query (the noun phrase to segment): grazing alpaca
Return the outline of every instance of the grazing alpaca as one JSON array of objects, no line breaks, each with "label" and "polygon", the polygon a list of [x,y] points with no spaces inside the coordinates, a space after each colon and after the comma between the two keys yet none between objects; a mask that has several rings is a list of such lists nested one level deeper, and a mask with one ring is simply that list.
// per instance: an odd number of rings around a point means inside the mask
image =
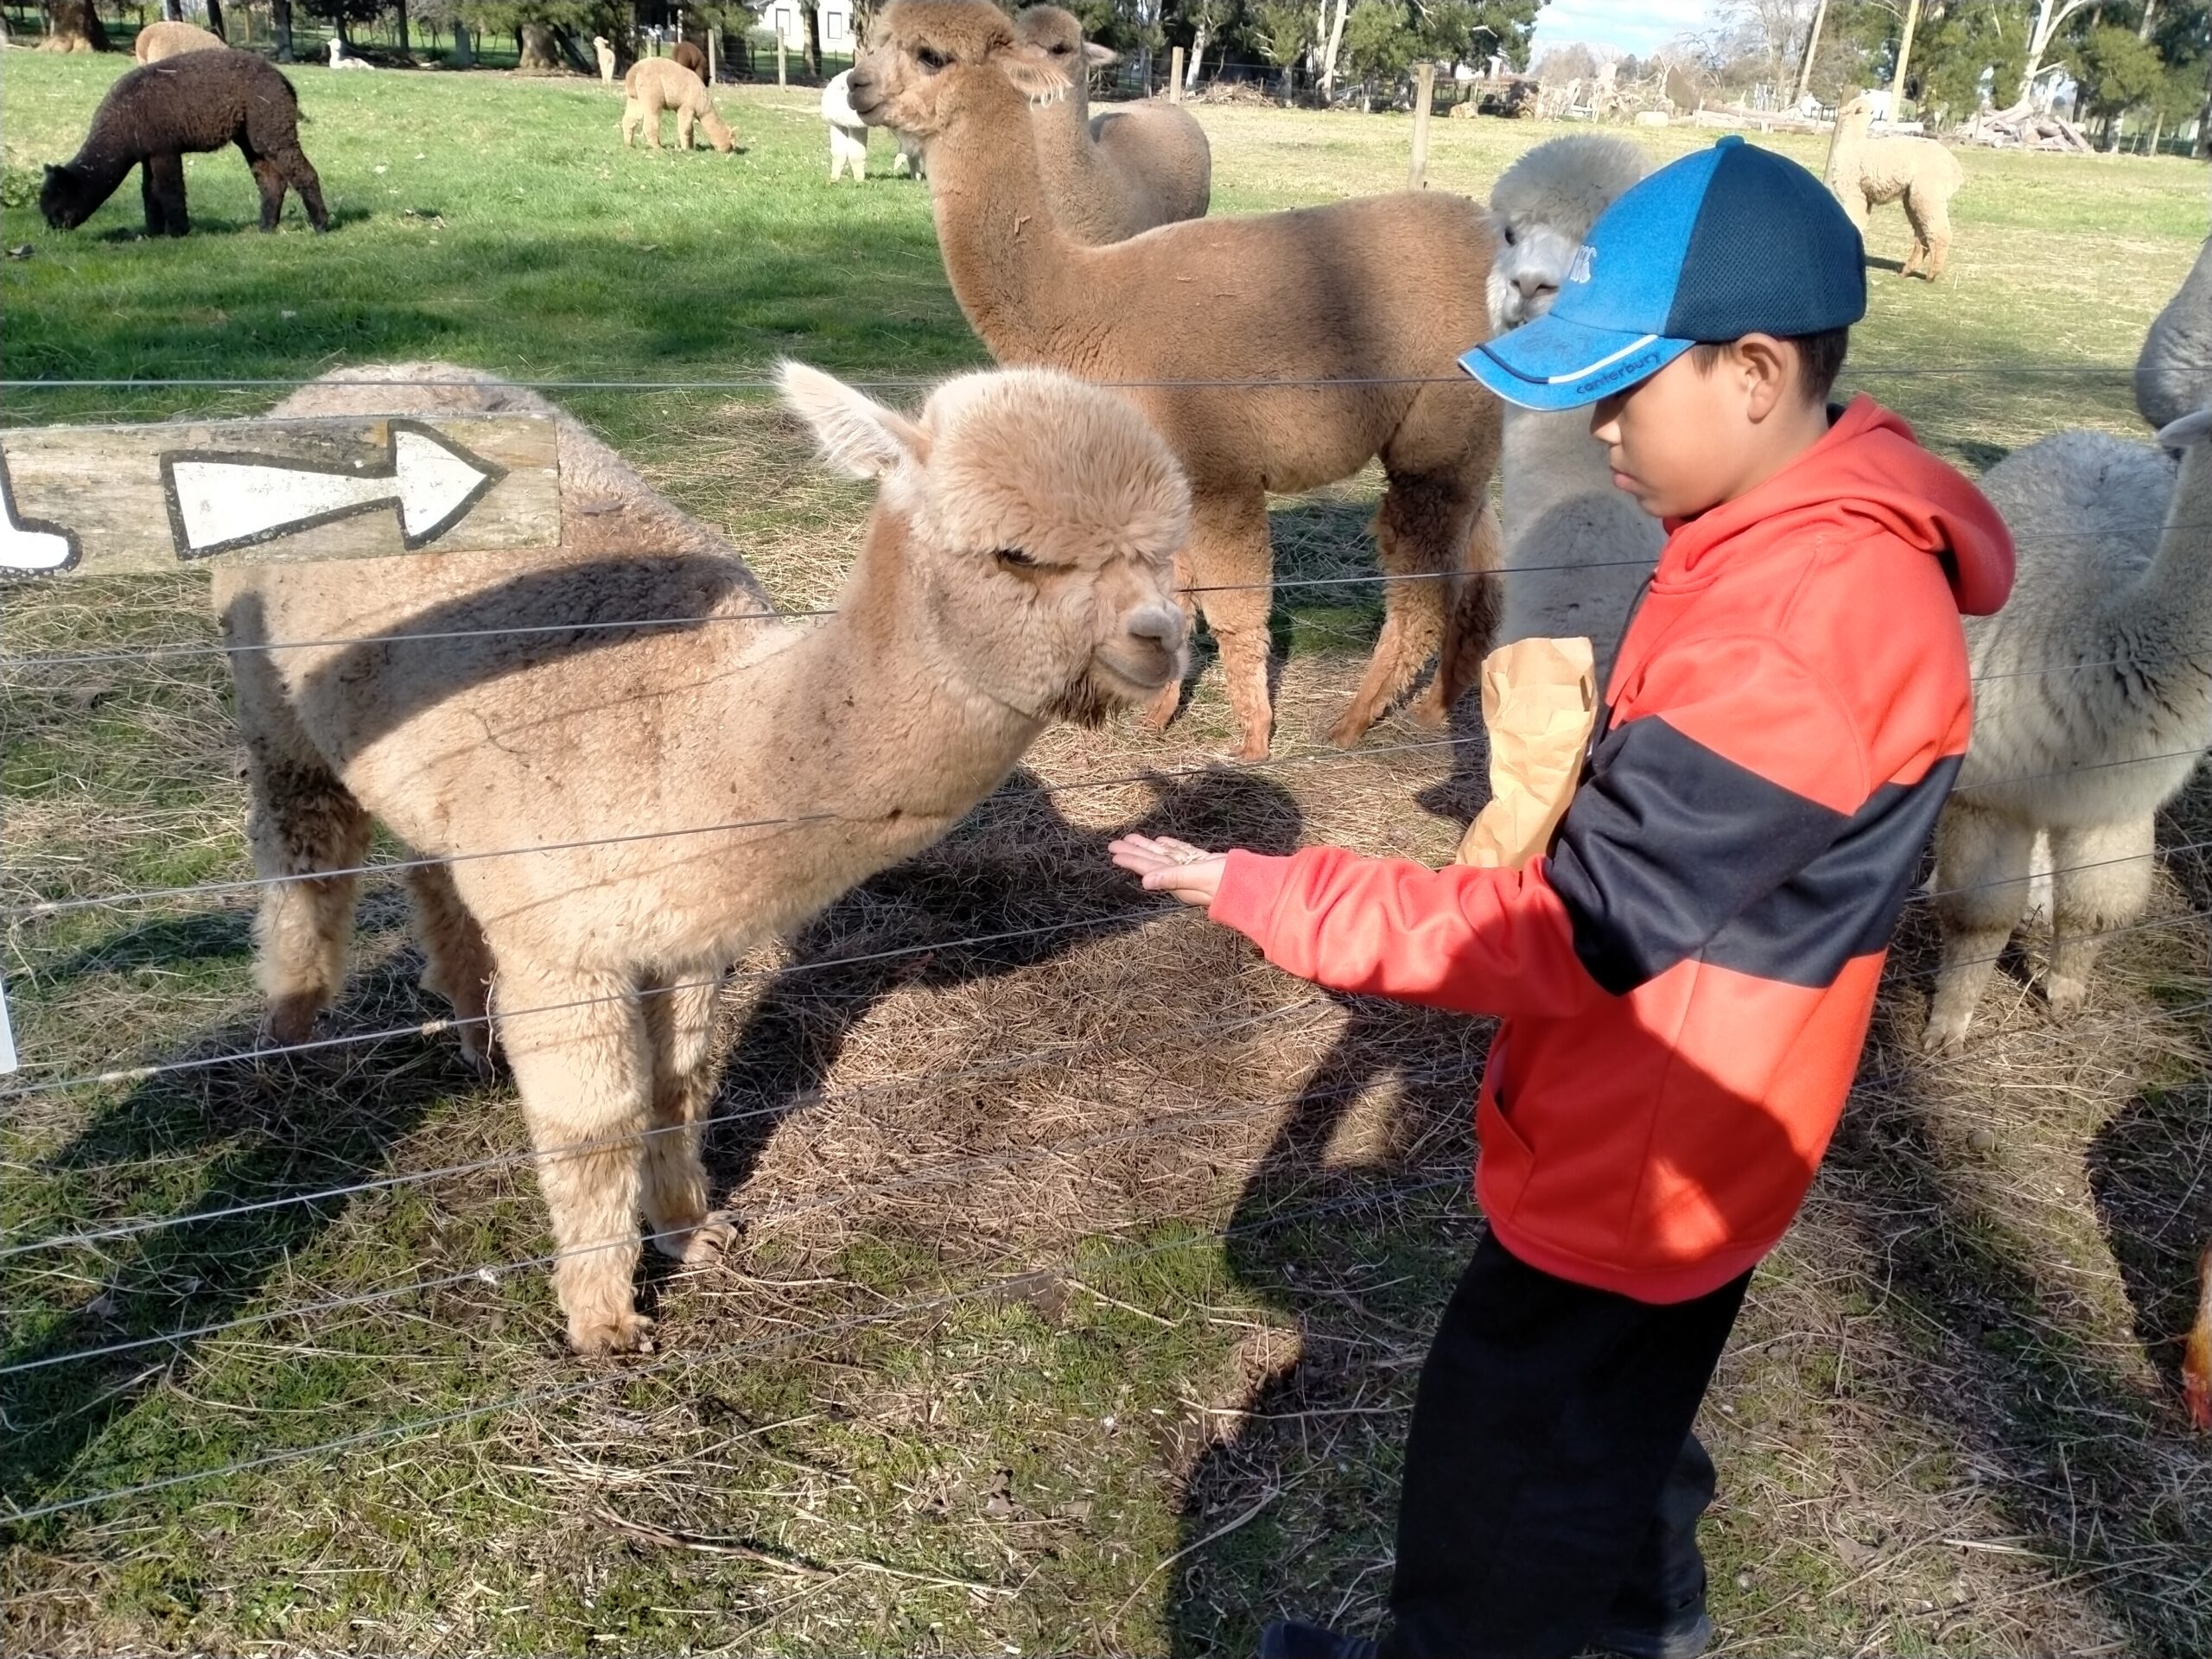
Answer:
[{"label": "grazing alpaca", "polygon": [[1871,208],[1901,200],[1913,237],[1913,246],[1901,270],[1904,276],[1920,274],[1932,283],[1943,274],[1950,241],[1949,201],[1964,182],[1964,170],[1955,156],[1936,140],[1909,136],[1869,137],[1873,107],[1861,99],[1846,105],[1837,115],[1825,180],[1856,228],[1865,233]]},{"label": "grazing alpaca", "polygon": [[73,162],[47,168],[39,205],[48,224],[59,230],[78,227],[109,198],[134,166],[142,166],[142,194],[148,235],[184,236],[189,232],[182,156],[237,143],[253,172],[261,198],[260,229],[276,230],[288,185],[298,191],[308,219],[317,232],[330,229],[318,176],[299,145],[297,97],[289,81],[269,62],[250,53],[226,48],[189,53],[133,70],[115,82],[95,111],[89,134]]},{"label": "grazing alpaca", "polygon": [[[298,1041],[341,986],[353,877],[378,818],[417,856],[453,860],[409,872],[432,984],[468,1020],[490,1015],[519,1090],[561,1257],[554,1274],[572,1344],[585,1352],[639,1347],[651,1328],[632,1306],[640,1208],[662,1252],[694,1262],[717,1255],[733,1230],[708,1209],[697,1127],[715,1084],[715,982],[739,954],[797,925],[868,877],[931,844],[1006,778],[1032,741],[1056,719],[1090,722],[1179,676],[1185,635],[1170,574],[1189,503],[1174,458],[1126,399],[1047,371],[971,374],[941,385],[912,419],[795,364],[784,370],[785,395],[839,467],[881,480],[861,548],[835,616],[821,624],[775,619],[746,566],[719,537],[672,509],[572,420],[559,423],[564,543],[556,553],[416,554],[372,567],[280,563],[219,569],[213,596],[232,658],[248,760],[249,835],[262,875],[297,879],[266,887],[256,931],[274,1039]],[[313,384],[278,409],[289,416],[550,410],[533,395],[436,365],[401,365]],[[551,632],[548,626],[701,617],[699,626]],[[334,642],[276,652],[252,648],[278,640]]]},{"label": "grazing alpaca", "polygon": [[[1592,437],[1590,410],[1548,412],[1508,407],[1503,416],[1502,514],[1504,547],[1501,639],[1585,635],[1591,639],[1601,690],[1634,601],[1665,539],[1661,525],[1614,486],[1605,448]],[[1490,205],[1503,243],[1491,272],[1488,290],[1491,324],[1501,333],[1548,312],[1590,227],[1612,200],[1643,177],[1649,167],[1643,150],[1624,139],[1575,134],[1526,150],[1498,179]]]},{"label": "grazing alpaca", "polygon": [[700,76],[670,59],[646,59],[634,63],[623,79],[626,102],[620,124],[622,143],[630,147],[635,132],[643,131],[651,148],[661,149],[661,114],[665,109],[676,111],[678,147],[688,151],[694,147],[695,125],[703,129],[715,150],[728,154],[734,149],[734,134],[717,112]]},{"label": "grazing alpaca", "polygon": [[1069,94],[1033,112],[1039,162],[1056,219],[1069,238],[1089,245],[1118,241],[1159,225],[1204,217],[1211,199],[1211,151],[1204,129],[1186,110],[1165,101],[1151,100],[1090,116],[1088,105],[1089,69],[1118,61],[1118,54],[1084,39],[1079,19],[1058,6],[1039,5],[1023,10],[1014,22],[1016,38],[1046,50],[1071,82]]},{"label": "grazing alpaca", "polygon": [[133,56],[139,64],[149,64],[195,51],[227,49],[227,43],[219,35],[196,25],[178,21],[161,21],[149,24],[139,31],[133,41]]},{"label": "grazing alpaca", "polygon": [[[1978,686],[1973,743],[1937,833],[1936,903],[1945,953],[1926,1034],[1931,1049],[1961,1043],[1993,963],[2027,906],[2030,871],[2038,837],[2049,841],[2054,933],[2046,996],[2056,1013],[2081,1005],[2101,931],[2133,918],[2148,897],[2157,809],[2182,788],[2212,732],[2212,394],[2202,407],[2160,429],[2158,443],[2183,451],[2178,474],[2161,450],[2088,430],[2064,431],[2012,454],[1988,473],[1981,486],[2012,530],[2019,563],[2012,599],[1999,614],[1966,622]],[[2190,344],[2212,337],[2212,285],[2196,279],[2212,251],[2152,327],[2138,362],[2137,384],[2180,385],[2196,372]]]},{"label": "grazing alpaca", "polygon": [[[868,127],[851,106],[849,90],[851,71],[847,70],[832,78],[824,86],[820,99],[820,112],[830,130],[830,181],[834,184],[847,173],[856,181],[864,181],[867,174]],[[926,177],[924,150],[918,140],[905,133],[895,133],[899,149],[891,169],[894,176]]]},{"label": "grazing alpaca", "polygon": [[[1499,447],[1499,405],[1458,370],[1457,356],[1488,334],[1483,294],[1495,245],[1486,213],[1449,192],[1408,193],[1276,214],[1166,225],[1126,242],[1087,247],[1056,229],[1038,165],[1028,99],[1064,93],[1067,78],[1045,50],[1021,41],[988,0],[894,0],[876,19],[850,85],[855,108],[870,123],[917,132],[928,143],[936,226],[949,279],[969,321],[1001,363],[1050,365],[1096,380],[1122,383],[1184,462],[1193,490],[1192,533],[1184,568],[1219,643],[1245,757],[1265,755],[1270,739],[1268,492],[1299,492],[1349,476],[1379,455],[1389,480],[1375,524],[1385,570],[1417,579],[1389,583],[1386,620],[1363,683],[1330,735],[1340,746],[1356,742],[1440,650],[1440,665],[1418,717],[1438,725],[1478,664],[1487,629],[1481,603],[1458,603],[1463,570],[1495,564],[1494,527],[1481,510]],[[1167,688],[1150,713],[1163,726],[1175,711],[1180,687]],[[1299,385],[1211,387],[1144,383],[1216,380]]]}]

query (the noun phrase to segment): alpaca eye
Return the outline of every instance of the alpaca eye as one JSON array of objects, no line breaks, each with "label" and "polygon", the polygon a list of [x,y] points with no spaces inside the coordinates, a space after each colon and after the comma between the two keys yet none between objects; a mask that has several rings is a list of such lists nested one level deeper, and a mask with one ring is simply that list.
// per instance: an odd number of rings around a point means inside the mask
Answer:
[{"label": "alpaca eye", "polygon": [[1502,233],[1503,242],[1508,246],[1512,246],[1516,245],[1516,232],[1510,226],[1503,227]]},{"label": "alpaca eye", "polygon": [[1004,548],[996,550],[994,556],[1002,567],[1012,569],[1033,569],[1037,568],[1037,562],[1031,555],[1018,548]]},{"label": "alpaca eye", "polygon": [[918,48],[916,54],[918,60],[927,72],[935,73],[945,67],[948,60],[933,48],[925,47]]},{"label": "alpaca eye", "polygon": [[1064,42],[1054,46],[1052,49],[1054,55],[1062,56],[1069,55],[1072,52],[1072,48]]}]

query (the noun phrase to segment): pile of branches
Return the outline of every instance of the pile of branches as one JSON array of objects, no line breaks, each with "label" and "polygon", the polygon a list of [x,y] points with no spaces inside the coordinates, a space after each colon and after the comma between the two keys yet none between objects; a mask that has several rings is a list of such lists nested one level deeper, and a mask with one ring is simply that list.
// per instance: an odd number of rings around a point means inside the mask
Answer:
[{"label": "pile of branches", "polygon": [[1966,141],[1999,148],[2013,148],[2063,153],[2091,153],[2094,148],[2078,125],[2023,102],[2005,110],[1980,114],[1962,130],[1960,136]]}]

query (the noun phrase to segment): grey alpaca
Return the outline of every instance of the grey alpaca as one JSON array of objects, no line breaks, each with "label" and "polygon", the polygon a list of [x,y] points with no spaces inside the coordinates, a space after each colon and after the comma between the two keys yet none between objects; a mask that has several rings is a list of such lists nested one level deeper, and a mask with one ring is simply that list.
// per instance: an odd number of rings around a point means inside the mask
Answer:
[{"label": "grey alpaca", "polygon": [[182,237],[189,232],[182,156],[238,145],[254,175],[261,196],[260,229],[276,229],[288,185],[298,191],[308,219],[317,232],[330,229],[318,175],[299,145],[296,92],[282,73],[256,54],[228,48],[191,52],[134,70],[118,79],[96,110],[87,137],[71,162],[47,167],[39,205],[50,226],[71,230],[84,223],[111,196],[134,167],[140,167],[147,234]]}]

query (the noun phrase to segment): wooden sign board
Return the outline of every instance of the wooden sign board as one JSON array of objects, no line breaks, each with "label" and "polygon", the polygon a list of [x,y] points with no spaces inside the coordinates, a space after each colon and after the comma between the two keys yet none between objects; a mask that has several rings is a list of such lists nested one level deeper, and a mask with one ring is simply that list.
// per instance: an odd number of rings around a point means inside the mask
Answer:
[{"label": "wooden sign board", "polygon": [[420,417],[340,417],[0,429],[0,576],[104,575],[170,569],[217,557],[261,562],[384,558],[420,551],[550,549],[560,543],[561,516],[556,423],[542,416],[437,416]]}]

